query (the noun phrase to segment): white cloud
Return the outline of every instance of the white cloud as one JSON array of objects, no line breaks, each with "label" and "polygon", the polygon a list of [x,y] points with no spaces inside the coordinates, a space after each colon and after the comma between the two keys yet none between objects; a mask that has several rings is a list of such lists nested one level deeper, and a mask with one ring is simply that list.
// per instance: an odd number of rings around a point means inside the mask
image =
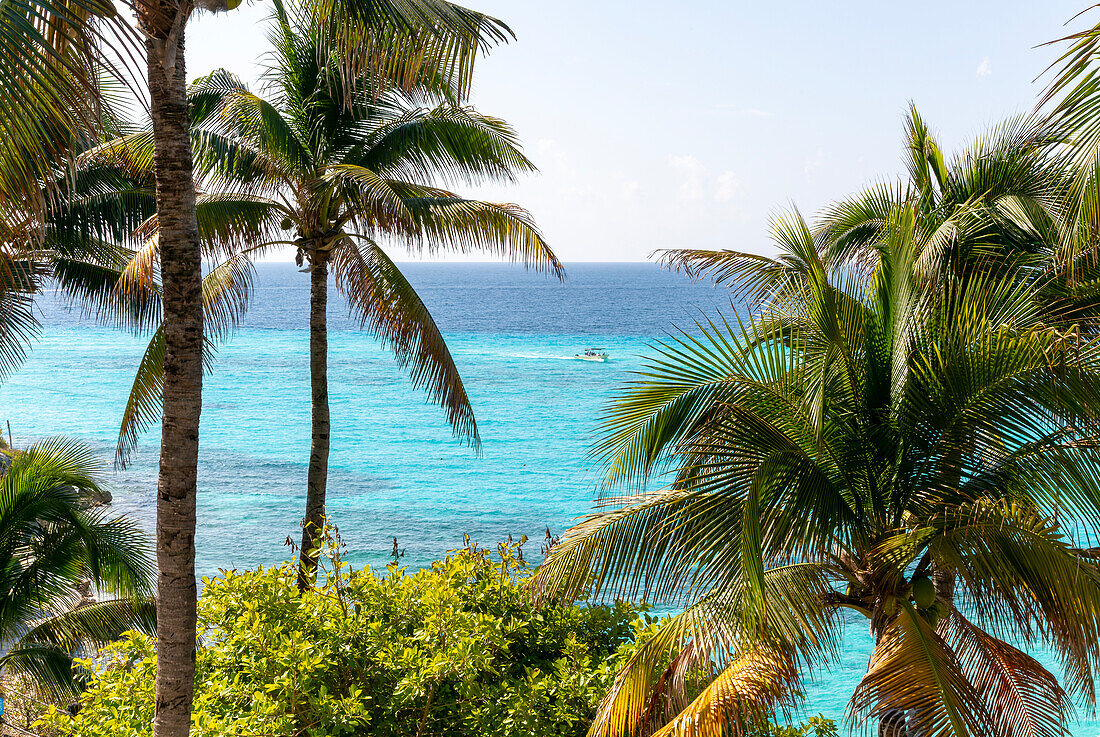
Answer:
[{"label": "white cloud", "polygon": [[728,202],[741,194],[742,185],[732,170],[727,170],[717,177],[716,184],[716,188],[714,194],[714,199],[719,202]]},{"label": "white cloud", "polygon": [[975,75],[979,78],[990,76],[992,73],[991,62],[989,57],[985,56],[977,67]]},{"label": "white cloud", "polygon": [[704,165],[694,156],[689,154],[680,156],[669,155],[669,166],[681,175],[681,183],[676,196],[679,201],[697,201],[703,198],[704,192],[703,179],[706,171]]},{"label": "white cloud", "polygon": [[620,190],[620,196],[623,201],[630,201],[635,199],[640,189],[640,185],[638,181],[634,180],[630,180],[623,183]]}]

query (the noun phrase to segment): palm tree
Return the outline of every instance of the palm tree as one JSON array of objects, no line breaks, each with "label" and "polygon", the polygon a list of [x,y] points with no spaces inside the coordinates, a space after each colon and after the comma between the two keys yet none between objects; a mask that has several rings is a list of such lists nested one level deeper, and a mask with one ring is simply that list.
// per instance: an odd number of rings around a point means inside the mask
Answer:
[{"label": "palm tree", "polygon": [[[240,0],[139,0],[132,4],[144,42],[156,175],[156,202],[161,221],[158,249],[163,287],[160,303],[163,314],[162,446],[158,491],[159,620],[156,736],[188,734],[194,670],[195,581],[194,564],[195,491],[203,350],[201,278],[183,48],[188,18],[198,9],[217,11],[237,6]],[[104,95],[102,78],[125,79],[126,63],[112,67],[102,49],[113,39],[122,39],[124,48],[114,58],[134,59],[135,36],[109,3],[39,0],[1,0],[0,5],[0,108],[10,112],[0,120],[3,207],[25,208],[19,198],[49,182],[72,145],[98,133]],[[342,53],[344,79],[369,74],[408,89],[427,80],[451,84],[457,96],[465,95],[474,59],[481,48],[507,40],[511,32],[499,21],[441,0],[312,0],[311,11],[327,30],[323,50]],[[20,347],[30,335],[25,331],[3,336],[3,343]],[[22,272],[3,280],[27,286]],[[33,328],[33,318],[21,322]]]},{"label": "palm tree", "polygon": [[410,368],[414,384],[423,387],[445,408],[455,432],[478,444],[476,423],[462,382],[442,336],[422,301],[380,245],[388,238],[419,249],[487,250],[562,275],[562,267],[525,212],[516,206],[474,201],[431,185],[436,180],[469,182],[488,177],[509,179],[532,168],[506,124],[446,101],[427,110],[411,102],[449,96],[447,89],[422,88],[412,97],[394,90],[368,95],[370,79],[355,87],[332,84],[336,69],[317,63],[322,37],[296,11],[275,0],[274,53],[268,75],[271,102],[252,94],[234,78],[219,72],[202,81],[192,95],[208,111],[198,123],[200,145],[212,170],[229,165],[229,184],[268,194],[267,202],[293,234],[268,243],[289,243],[297,247],[297,260],[310,274],[310,366],[312,405],[312,438],[301,549],[301,585],[307,585],[314,564],[312,555],[323,522],[330,443],[327,366],[327,292],[330,273],[355,315],[393,349],[401,364]]},{"label": "palm tree", "polygon": [[[0,638],[6,652],[0,659],[0,669],[27,677],[58,695],[71,695],[78,686],[73,669],[73,657],[89,646],[102,646],[129,628],[155,632],[155,608],[152,601],[153,569],[145,537],[131,521],[120,517],[110,518],[100,509],[87,508],[86,496],[99,494],[98,466],[88,449],[71,441],[57,439],[41,442],[16,455],[0,481]],[[112,598],[92,603],[83,602],[82,586],[88,582]]]},{"label": "palm tree", "polygon": [[[195,506],[202,371],[204,344],[201,260],[186,84],[184,42],[187,20],[198,9],[217,11],[235,7],[240,0],[137,0],[133,6],[145,40],[155,171],[164,340],[161,455],[158,482],[158,648],[156,737],[184,737],[188,734],[193,691],[196,606],[194,559]],[[396,82],[399,87],[412,88],[426,79],[446,79],[462,95],[468,86],[473,61],[481,47],[506,40],[509,30],[496,20],[442,0],[310,0],[309,16],[327,31],[318,52],[324,58],[335,52],[343,61],[338,79],[362,79],[365,75]]]},{"label": "palm tree", "polygon": [[[665,342],[635,385],[609,407],[599,448],[611,488],[669,472],[664,488],[606,497],[603,508],[570,530],[551,553],[538,578],[549,593],[572,596],[590,586],[598,593],[670,599],[684,606],[623,666],[590,734],[737,735],[769,711],[796,702],[803,671],[829,664],[842,644],[842,609],[866,616],[875,640],[874,654],[849,703],[849,718],[891,735],[1062,734],[1073,694],[1095,704],[1094,671],[1100,663],[1100,572],[1093,547],[1100,510],[1100,342],[1049,326],[1038,295],[1047,276],[1037,271],[1026,284],[1017,273],[937,284],[919,266],[938,241],[911,204],[892,209],[880,229],[873,269],[856,260],[826,264],[821,235],[796,214],[779,219],[773,230],[781,255],[742,263],[733,286],[756,290],[758,307],[747,321],[713,325]],[[1066,685],[1008,640],[1050,647],[1066,669]]]},{"label": "palm tree", "polygon": [[[391,86],[378,92],[371,77],[358,86],[339,81],[338,65],[317,63],[324,41],[321,24],[311,22],[304,7],[275,2],[273,39],[275,50],[267,78],[271,101],[252,94],[235,76],[220,70],[196,82],[190,91],[195,156],[203,187],[196,200],[201,243],[210,259],[229,258],[207,275],[206,315],[227,331],[247,304],[252,269],[246,259],[282,245],[296,246],[298,262],[311,274],[310,357],[313,426],[302,547],[302,583],[309,581],[314,543],[324,515],[329,440],[326,316],[330,273],[354,314],[386,343],[420,386],[445,408],[455,433],[476,445],[479,441],[475,418],[459,374],[440,331],[422,301],[380,244],[387,241],[418,250],[485,250],[561,275],[562,268],[525,211],[514,205],[473,201],[434,185],[438,182],[507,179],[534,168],[518,147],[514,133],[504,122],[455,103],[455,88],[442,73],[409,93]],[[155,278],[157,219],[151,216],[128,236],[130,259],[103,269],[101,262],[65,262],[63,284],[112,317],[120,305],[137,296],[141,305],[160,294]],[[116,205],[142,211],[143,194],[151,177],[151,134],[144,132],[114,139],[81,157],[81,172],[113,171],[121,183],[109,196]],[[143,360],[125,413],[117,457],[124,461],[141,430],[159,411],[164,355],[163,332],[158,328]],[[79,217],[66,214],[63,220],[92,221],[82,204]]]}]

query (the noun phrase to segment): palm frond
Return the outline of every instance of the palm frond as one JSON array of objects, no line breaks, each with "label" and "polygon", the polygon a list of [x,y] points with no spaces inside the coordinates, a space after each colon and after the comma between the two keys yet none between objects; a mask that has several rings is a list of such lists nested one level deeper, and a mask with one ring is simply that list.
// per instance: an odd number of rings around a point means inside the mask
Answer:
[{"label": "palm frond", "polygon": [[154,423],[160,419],[165,350],[164,334],[162,328],[158,328],[151,338],[136,369],[134,379],[123,410],[115,453],[115,465],[119,468],[126,467],[141,435]]},{"label": "palm frond", "polygon": [[511,30],[500,20],[442,0],[311,0],[302,4],[302,17],[297,19],[315,30],[322,42],[317,51],[319,59],[335,59],[335,76],[349,92],[379,93],[372,87],[381,81],[386,85],[408,90],[423,86],[450,88],[459,98],[469,92],[474,63],[478,54],[513,37]]},{"label": "palm frond", "polygon": [[453,250],[461,253],[485,252],[550,273],[559,278],[564,278],[564,267],[547,243],[527,211],[516,205],[490,203],[464,199],[452,196],[403,197],[402,202],[416,227],[404,240],[411,248],[432,253],[442,250]]},{"label": "palm frond", "polygon": [[476,447],[480,444],[476,421],[464,384],[444,339],[427,308],[399,269],[377,244],[367,241],[354,242],[349,240],[332,253],[332,268],[337,287],[346,298],[353,315],[366,325],[392,350],[401,366],[409,370],[414,386],[425,389],[431,399],[445,409],[455,434],[467,439]]},{"label": "palm frond", "polygon": [[155,328],[161,317],[160,291],[152,274],[145,274],[143,279],[134,279],[135,274],[141,267],[143,250],[135,252],[119,248],[115,255],[103,254],[104,258],[98,262],[74,259],[55,259],[53,263],[53,277],[60,289],[73,303],[79,303],[84,313],[102,322],[118,327],[139,331]]},{"label": "palm frond", "polygon": [[740,737],[751,733],[755,725],[767,719],[775,706],[790,698],[800,680],[800,675],[794,660],[780,653],[757,649],[742,654],[715,678],[684,711],[655,733],[653,737]]},{"label": "palm frond", "polygon": [[262,152],[267,159],[276,159],[286,170],[297,171],[307,169],[314,163],[311,152],[279,109],[259,96],[245,91],[238,91],[227,95],[223,101],[217,119],[212,118],[204,127],[210,130],[248,144],[253,150]]},{"label": "palm frond", "polygon": [[957,574],[957,597],[975,612],[978,623],[1026,642],[1044,642],[1054,647],[1064,664],[1073,690],[1086,700],[1095,701],[1094,673],[1100,654],[1097,644],[1100,631],[1100,574],[1095,565],[1082,559],[1061,535],[1057,524],[1021,504],[980,502],[951,514],[944,514],[935,521],[946,528],[928,543],[932,560]]},{"label": "palm frond", "polygon": [[956,654],[926,621],[906,602],[900,602],[896,619],[880,635],[867,673],[858,686],[849,704],[850,714],[864,723],[869,719],[884,720],[918,733],[939,737],[995,733],[994,726],[981,695],[964,676]]},{"label": "palm frond", "polygon": [[41,262],[11,256],[6,252],[0,252],[0,378],[6,377],[22,363],[27,346],[37,335],[40,327],[33,309],[35,296],[39,290],[40,281],[47,271]]},{"label": "palm frond", "polygon": [[430,110],[416,109],[405,111],[393,121],[383,124],[367,138],[363,157],[358,161],[348,161],[385,174],[389,178],[410,181],[432,181],[439,178],[449,182],[475,183],[486,179],[513,181],[519,173],[534,171],[534,165],[521,151],[514,131],[505,121],[480,114],[471,108],[444,105]]},{"label": "palm frond", "polygon": [[709,280],[718,285],[730,285],[734,300],[742,300],[754,306],[774,294],[784,294],[801,285],[800,272],[784,261],[760,255],[729,250],[670,249],[654,252],[662,265],[673,271],[681,271],[694,280]]},{"label": "palm frond", "polygon": [[[267,198],[248,194],[227,193],[199,194],[196,199],[196,215],[201,246],[206,257],[217,260],[230,258],[246,249],[254,256],[260,255],[256,249],[271,240],[279,223],[285,214],[285,207]],[[159,234],[159,221],[154,215],[134,231],[134,237],[147,244],[155,242]],[[149,274],[148,260],[142,262],[144,273]]]},{"label": "palm frond", "polygon": [[[655,633],[641,644],[622,667],[596,714],[588,734],[615,737],[652,732],[676,734],[737,734],[779,706],[790,705],[800,697],[799,651],[744,645],[740,603],[722,593],[706,595],[675,616],[661,620]],[[820,572],[793,568],[769,571],[768,578],[774,582],[790,583],[809,572],[811,578]],[[813,634],[814,647],[803,645],[803,663],[811,662],[821,639],[829,640],[827,618]],[[785,601],[774,602],[781,610]]]},{"label": "palm frond", "polygon": [[407,232],[409,228],[409,212],[405,200],[391,182],[368,168],[350,164],[340,164],[332,167],[325,173],[325,181],[341,190],[343,199],[351,204],[359,216],[373,225],[392,228],[401,232]]},{"label": "palm frond", "polygon": [[59,700],[75,698],[81,692],[80,684],[75,675],[73,655],[51,645],[35,645],[31,644],[13,648],[0,658],[0,667],[9,673],[20,675],[43,688]]},{"label": "palm frond", "polygon": [[16,648],[31,646],[51,646],[70,654],[78,652],[83,646],[103,647],[116,640],[126,631],[138,631],[155,635],[156,629],[155,601],[151,598],[132,598],[128,599],[112,599],[82,604],[74,608],[52,616],[36,624],[25,632],[16,644]]},{"label": "palm frond", "polygon": [[[1068,47],[1062,54],[1046,71],[1053,74],[1037,103],[1037,110],[1047,108],[1049,118],[1062,130],[1077,141],[1082,149],[1095,148],[1100,139],[1100,71],[1097,65],[1097,59],[1100,55],[1100,23],[1049,43],[1064,43]],[[1091,6],[1077,16],[1083,15],[1097,6]]]},{"label": "palm frond", "polygon": [[1057,678],[1032,657],[1012,646],[990,635],[967,620],[955,609],[947,626],[946,640],[958,657],[964,674],[985,701],[987,710],[995,724],[997,737],[1063,737],[1069,733],[1066,728],[1072,708],[1072,701],[1059,684]]},{"label": "palm frond", "polygon": [[[240,253],[230,257],[209,271],[203,279],[202,292],[204,315],[204,370],[212,370],[213,356],[219,343],[228,339],[246,311],[252,290],[254,268],[246,254]],[[164,368],[165,343],[162,325],[152,335],[137,369],[123,412],[116,446],[115,463],[117,467],[126,467],[141,435],[154,423],[160,419]]]},{"label": "palm frond", "polygon": [[[154,621],[151,604],[154,574],[148,541],[134,523],[124,518],[108,518],[104,511],[86,508],[84,496],[101,493],[98,477],[102,467],[86,445],[55,437],[35,444],[14,458],[0,482],[0,554],[9,562],[0,573],[0,635],[10,648],[0,662],[0,666],[32,676],[41,685],[63,694],[73,689],[72,656],[84,646],[105,642],[123,629],[136,626],[148,628]],[[83,583],[126,600],[78,606]]]},{"label": "palm frond", "polygon": [[110,93],[104,79],[130,79],[122,67],[110,62],[110,51],[133,41],[134,37],[122,20],[98,17],[95,3],[46,0],[6,0],[0,4],[0,107],[9,112],[0,121],[0,202],[17,202],[39,212],[57,192],[55,174],[58,163],[70,161],[76,149],[100,133],[109,117]]}]

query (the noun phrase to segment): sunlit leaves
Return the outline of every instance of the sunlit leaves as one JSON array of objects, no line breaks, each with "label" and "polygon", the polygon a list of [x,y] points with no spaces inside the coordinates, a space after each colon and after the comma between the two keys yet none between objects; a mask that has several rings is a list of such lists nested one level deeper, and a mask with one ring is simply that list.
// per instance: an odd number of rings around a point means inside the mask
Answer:
[{"label": "sunlit leaves", "polygon": [[[501,545],[506,562],[490,558],[488,551],[467,548],[416,572],[396,564],[378,571],[354,570],[323,552],[321,584],[299,593],[294,568],[287,564],[255,571],[229,571],[205,581],[199,605],[200,645],[198,649],[193,734],[202,737],[258,734],[293,737],[306,722],[320,734],[445,735],[456,737],[581,737],[615,675],[615,664],[631,652],[636,633],[648,634],[633,605],[594,606],[535,602],[523,586],[528,572],[512,545]],[[155,643],[145,636],[131,634],[85,665],[95,674],[76,714],[52,709],[45,719],[51,729],[80,737],[129,737],[147,733],[154,708]]]},{"label": "sunlit leaves", "polygon": [[[867,615],[877,646],[868,673],[852,698],[851,718],[871,730],[892,724],[932,735],[1057,734],[1064,724],[1067,703],[1055,677],[1003,639],[1050,647],[1063,661],[1067,682],[1086,699],[1094,698],[1100,572],[1087,549],[1100,496],[1095,469],[1100,420],[1100,342],[1048,310],[1058,271],[1027,268],[1012,252],[1048,231],[1036,224],[1052,213],[1021,178],[994,195],[993,179],[1016,176],[1012,154],[991,169],[988,155],[947,161],[914,116],[912,192],[881,189],[829,211],[813,226],[793,212],[772,228],[781,255],[769,260],[729,252],[673,253],[669,262],[724,281],[752,298],[755,309],[734,323],[704,324],[655,346],[650,363],[605,412],[604,439],[596,450],[610,487],[631,481],[644,489],[663,470],[666,487],[602,500],[606,506],[571,528],[551,553],[539,577],[546,591],[569,595],[590,586],[604,595],[643,595],[688,606],[625,667],[599,718],[607,733],[737,734],[749,705],[735,694],[752,692],[751,706],[773,709],[796,700],[799,673],[771,666],[787,657],[807,664],[829,656],[840,635],[830,614],[843,607]],[[1024,128],[1008,128],[974,150],[1026,150]],[[706,664],[690,681],[660,676],[683,658]],[[774,585],[801,570],[814,573],[794,587]],[[915,592],[919,581],[934,588],[932,603]],[[1071,509],[1082,517],[1064,529],[1058,519]],[[744,668],[725,669],[733,653]],[[1008,256],[992,269],[999,245]],[[973,612],[975,625],[962,619],[958,611]]]}]

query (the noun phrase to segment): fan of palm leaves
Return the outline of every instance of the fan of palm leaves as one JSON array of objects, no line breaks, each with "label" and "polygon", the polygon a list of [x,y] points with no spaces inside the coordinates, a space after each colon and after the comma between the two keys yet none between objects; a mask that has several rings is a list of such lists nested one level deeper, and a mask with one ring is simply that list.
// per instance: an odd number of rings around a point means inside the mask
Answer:
[{"label": "fan of palm leaves", "polygon": [[[0,670],[25,675],[57,695],[71,695],[78,687],[72,658],[87,654],[87,648],[101,647],[131,628],[155,632],[151,548],[145,535],[129,519],[107,516],[102,509],[88,508],[85,497],[99,494],[99,465],[88,448],[67,439],[50,439],[16,454],[0,481],[0,560],[4,561],[0,582],[0,635],[7,647],[0,661]],[[95,602],[83,602],[82,584],[86,582],[108,598]]]},{"label": "fan of palm leaves", "polygon": [[[848,707],[853,725],[894,727],[923,735],[1063,735],[1072,695],[1095,704],[1094,672],[1100,661],[1100,571],[1089,548],[1100,533],[1100,341],[1051,326],[1041,300],[1046,271],[977,272],[929,290],[924,263],[938,243],[919,202],[902,201],[881,214],[872,269],[856,251],[827,263],[824,237],[836,219],[811,227],[795,212],[776,223],[778,258],[737,263],[737,277],[769,296],[746,321],[704,325],[663,342],[635,384],[609,406],[596,454],[605,464],[609,489],[598,511],[568,531],[538,574],[546,595],[610,594],[668,601],[682,607],[624,666],[590,734],[745,735],[764,713],[799,703],[803,674],[827,667],[843,640],[842,610],[864,615],[875,639],[874,653]],[[1062,661],[1064,684],[1016,646],[1046,646]],[[656,476],[666,480],[656,491],[645,484]]]},{"label": "fan of palm leaves", "polygon": [[[267,100],[253,93],[237,78],[221,69],[197,81],[190,90],[195,158],[202,188],[196,209],[204,251],[212,264],[204,291],[208,320],[213,320],[210,349],[240,317],[247,302],[251,259],[279,246],[297,247],[301,261],[330,270],[354,317],[377,334],[421,387],[445,408],[455,432],[476,444],[479,440],[473,412],[453,359],[430,312],[383,248],[388,242],[418,252],[482,250],[562,275],[562,267],[523,208],[468,199],[438,185],[513,178],[532,169],[508,124],[453,102],[455,86],[426,82],[407,92],[394,80],[387,91],[369,90],[337,81],[346,73],[338,54],[327,49],[324,28],[306,4],[275,3],[271,36],[274,49],[266,82]],[[117,137],[80,155],[76,171],[81,193],[58,208],[51,220],[60,248],[54,267],[67,291],[99,316],[137,329],[157,329],[149,320],[158,307],[156,225],[152,194],[153,140],[148,131]],[[124,464],[142,430],[157,418],[163,338],[155,331],[126,405],[117,459]],[[431,79],[451,79],[443,69]]]}]

